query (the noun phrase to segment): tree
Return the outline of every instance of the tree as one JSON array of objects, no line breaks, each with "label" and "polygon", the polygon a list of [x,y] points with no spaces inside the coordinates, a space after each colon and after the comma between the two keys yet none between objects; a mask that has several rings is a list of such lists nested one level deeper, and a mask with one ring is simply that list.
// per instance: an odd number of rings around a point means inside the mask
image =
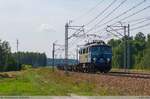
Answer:
[{"label": "tree", "polygon": [[112,67],[117,68],[122,68],[123,64],[123,44],[122,40],[118,39],[119,40],[111,39],[112,40],[108,41],[108,45],[112,46],[112,50],[113,54],[112,59]]},{"label": "tree", "polygon": [[14,70],[15,68],[16,62],[12,56],[11,52],[11,48],[8,42],[6,41],[4,41],[0,40],[0,71],[4,71],[9,70],[7,69],[11,66],[13,66]]},{"label": "tree", "polygon": [[19,63],[22,64],[32,65],[34,67],[42,66],[46,66],[47,64],[47,57],[45,53],[41,53],[27,52],[17,52],[19,53],[14,53],[13,55],[16,60],[18,59],[18,55],[19,57]]},{"label": "tree", "polygon": [[140,64],[139,66],[140,62],[141,64],[142,58],[144,55],[144,51],[146,48],[146,36],[141,32],[140,32],[136,34],[135,39],[133,42],[133,47],[132,51],[133,49],[135,50],[131,53],[133,53],[135,62],[134,65],[135,69],[136,67],[139,68],[140,68]]},{"label": "tree", "polygon": [[[150,34],[148,35],[147,36],[147,41],[146,39],[146,35],[145,37],[144,33],[140,32],[138,33],[137,33],[135,37],[133,37],[129,38],[130,50],[130,63],[131,61],[130,65],[131,65],[130,67],[131,69],[136,68],[141,68],[139,69],[143,68],[145,69],[149,67],[148,64],[150,64],[149,62],[150,54]],[[112,39],[107,43],[111,46],[112,46],[113,51],[112,64],[114,68],[123,68],[124,54],[123,56],[124,50],[123,52],[124,46],[124,44],[123,39],[125,38],[120,38],[122,39]]]},{"label": "tree", "polygon": [[141,42],[145,42],[146,36],[141,32],[140,32],[136,34],[135,39],[136,40]]}]

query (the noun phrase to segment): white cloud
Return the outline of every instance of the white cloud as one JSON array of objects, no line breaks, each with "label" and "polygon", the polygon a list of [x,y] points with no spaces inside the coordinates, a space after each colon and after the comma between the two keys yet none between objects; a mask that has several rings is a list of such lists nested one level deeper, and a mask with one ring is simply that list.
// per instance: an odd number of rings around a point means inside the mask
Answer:
[{"label": "white cloud", "polygon": [[46,24],[41,24],[40,29],[39,27],[40,31],[41,32],[57,32],[50,26],[52,25]]}]

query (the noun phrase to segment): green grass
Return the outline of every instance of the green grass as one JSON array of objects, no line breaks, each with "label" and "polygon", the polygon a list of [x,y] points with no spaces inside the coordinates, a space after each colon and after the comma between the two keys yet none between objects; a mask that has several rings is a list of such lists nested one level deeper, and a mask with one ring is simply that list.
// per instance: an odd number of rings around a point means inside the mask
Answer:
[{"label": "green grass", "polygon": [[18,74],[16,78],[0,78],[0,95],[13,96],[19,95],[22,96],[36,96],[34,95],[43,96],[47,95],[56,96],[67,96],[72,94],[79,95],[83,95],[87,96],[92,95],[117,95],[117,93],[110,90],[106,88],[96,88],[95,84],[91,83],[88,81],[82,80],[78,82],[79,81],[75,81],[75,78],[73,78],[70,76],[64,76],[57,72],[52,72],[52,70],[47,68],[43,69],[33,69],[22,71]]}]

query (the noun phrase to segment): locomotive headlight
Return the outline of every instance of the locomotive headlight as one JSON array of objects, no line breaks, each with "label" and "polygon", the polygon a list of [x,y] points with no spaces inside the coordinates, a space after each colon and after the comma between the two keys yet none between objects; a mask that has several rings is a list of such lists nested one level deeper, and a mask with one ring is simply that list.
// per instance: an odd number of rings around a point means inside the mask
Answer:
[{"label": "locomotive headlight", "polygon": [[110,62],[110,58],[107,58],[107,62]]},{"label": "locomotive headlight", "polygon": [[94,62],[96,62],[96,58],[93,58]]},{"label": "locomotive headlight", "polygon": [[92,58],[93,62],[95,63],[97,59],[98,58]]}]

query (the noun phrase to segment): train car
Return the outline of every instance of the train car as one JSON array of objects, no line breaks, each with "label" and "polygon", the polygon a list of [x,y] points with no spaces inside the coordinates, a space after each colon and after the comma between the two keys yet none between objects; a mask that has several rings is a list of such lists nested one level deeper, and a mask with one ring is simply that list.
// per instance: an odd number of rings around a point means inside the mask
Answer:
[{"label": "train car", "polygon": [[79,63],[76,67],[76,71],[89,72],[93,72],[100,71],[102,73],[106,73],[110,71],[112,66],[111,67],[112,57],[112,50],[111,46],[110,46],[106,44],[102,41],[94,41],[90,43],[88,43],[85,45],[83,46],[85,47],[80,48],[79,53]]}]

